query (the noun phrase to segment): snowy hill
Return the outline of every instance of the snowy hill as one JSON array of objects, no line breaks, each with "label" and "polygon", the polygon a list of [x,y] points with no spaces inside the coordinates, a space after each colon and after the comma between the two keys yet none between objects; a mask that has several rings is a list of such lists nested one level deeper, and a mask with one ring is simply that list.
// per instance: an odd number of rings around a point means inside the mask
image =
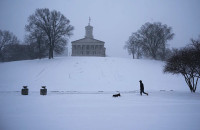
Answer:
[{"label": "snowy hill", "polygon": [[[175,76],[168,74],[163,74],[162,70],[164,63],[159,61],[147,60],[137,60],[121,58],[99,57],[60,57],[52,60],[46,59],[39,60],[21,61],[5,63],[0,63],[0,101],[1,105],[0,110],[0,130],[89,130],[198,130],[200,126],[199,124],[200,114],[200,95],[198,92],[192,94],[187,87],[182,76]],[[145,91],[149,93],[149,96],[140,96],[139,91],[139,79],[143,80],[145,87]],[[30,92],[28,96],[21,95],[20,91],[23,85],[28,85]],[[39,91],[42,85],[46,85],[49,93],[45,96],[40,96]],[[121,97],[113,98],[112,95],[118,93],[114,91],[121,91]]]},{"label": "snowy hill", "polygon": [[169,74],[163,74],[163,69],[164,63],[160,61],[148,60],[142,60],[123,58],[99,57],[59,57],[52,60],[47,59],[37,60],[18,61],[14,62],[0,63],[0,91],[20,91],[23,85],[27,85],[30,91],[38,91],[43,85],[47,86],[47,89],[51,91],[132,91],[139,90],[139,80],[142,80],[145,86],[146,91],[172,90],[185,91],[190,91],[186,85],[182,76],[173,75]]}]

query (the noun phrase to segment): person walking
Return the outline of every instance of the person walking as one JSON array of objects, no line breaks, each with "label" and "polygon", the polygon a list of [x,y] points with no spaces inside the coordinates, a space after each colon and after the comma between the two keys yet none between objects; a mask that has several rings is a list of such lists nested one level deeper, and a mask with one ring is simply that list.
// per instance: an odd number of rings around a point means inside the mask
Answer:
[{"label": "person walking", "polygon": [[148,97],[148,93],[144,92],[144,85],[140,79],[139,83],[140,81],[140,94],[142,97],[142,93],[146,94]]}]

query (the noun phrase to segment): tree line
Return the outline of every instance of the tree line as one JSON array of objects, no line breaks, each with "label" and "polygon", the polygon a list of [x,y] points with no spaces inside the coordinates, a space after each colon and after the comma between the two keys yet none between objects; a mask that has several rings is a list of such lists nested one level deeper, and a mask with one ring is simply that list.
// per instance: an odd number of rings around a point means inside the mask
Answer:
[{"label": "tree line", "polygon": [[26,34],[24,42],[24,44],[20,43],[19,39],[12,33],[8,31],[6,31],[0,30],[0,61],[8,61],[21,60],[41,58],[47,57],[51,60],[54,56],[54,53],[61,54],[63,53],[70,37],[74,28],[71,24],[70,26],[70,20],[68,19],[62,14],[58,11],[55,10],[51,11],[49,9],[45,8],[43,9],[36,9],[35,13],[34,13],[28,17],[28,23],[25,27]]}]

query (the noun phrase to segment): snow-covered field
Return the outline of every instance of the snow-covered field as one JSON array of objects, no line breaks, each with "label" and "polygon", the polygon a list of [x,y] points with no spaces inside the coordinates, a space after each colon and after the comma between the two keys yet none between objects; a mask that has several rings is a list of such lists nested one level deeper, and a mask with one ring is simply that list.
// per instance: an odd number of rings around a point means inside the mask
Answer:
[{"label": "snow-covered field", "polygon": [[[168,74],[163,74],[162,70],[164,63],[159,61],[145,60],[137,60],[122,58],[112,58],[108,57],[104,58],[96,57],[62,57],[51,60],[46,59],[22,61],[4,63],[0,63],[0,130],[89,130],[175,130],[199,130],[200,126],[200,97],[199,88],[195,94],[191,94],[182,76],[175,76]],[[143,80],[145,88],[149,95],[139,96],[139,80]],[[46,85],[48,90],[48,96],[39,96],[39,90],[42,85]],[[23,85],[27,85],[29,89],[29,96],[23,96],[19,93]],[[120,90],[122,96],[117,98],[111,96]]]},{"label": "snow-covered field", "polygon": [[30,89],[30,91],[38,91],[41,87],[43,85],[47,86],[47,89],[53,91],[131,91],[139,89],[139,80],[142,80],[144,84],[146,90],[173,90],[188,91],[188,88],[182,76],[175,76],[168,74],[163,74],[163,69],[164,63],[159,61],[145,60],[136,60],[124,58],[96,57],[62,57],[60,58],[56,58],[52,60],[47,59],[37,60],[32,60],[3,63],[0,63],[0,91],[17,91],[21,90],[22,86],[27,85]]}]

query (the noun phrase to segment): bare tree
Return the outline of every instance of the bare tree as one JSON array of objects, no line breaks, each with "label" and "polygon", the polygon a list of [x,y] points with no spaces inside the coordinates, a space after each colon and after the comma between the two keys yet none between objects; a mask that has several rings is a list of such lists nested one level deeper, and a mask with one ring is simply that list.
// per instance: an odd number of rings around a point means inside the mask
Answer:
[{"label": "bare tree", "polygon": [[29,45],[31,58],[36,59],[34,58],[38,58],[40,59],[44,57],[48,56],[48,44],[47,44],[48,42],[47,37],[46,37],[44,32],[37,30],[31,31],[33,30],[29,30],[29,35],[26,35],[25,39],[25,43]]},{"label": "bare tree", "polygon": [[4,31],[0,30],[0,61],[4,61],[5,59],[5,52],[6,54],[5,48],[7,45],[11,45],[18,44],[20,43],[16,36],[12,33],[8,31]]},{"label": "bare tree", "polygon": [[187,84],[190,89],[191,92],[195,92],[197,87],[198,81],[198,80],[200,77],[200,61],[199,56],[200,58],[200,52],[199,47],[200,49],[200,45],[199,41],[192,40],[192,42],[191,46],[188,46],[182,49],[174,51],[172,56],[166,61],[166,64],[164,68],[164,72],[167,73],[177,74],[181,74],[183,75],[185,80]]},{"label": "bare tree", "polygon": [[[28,20],[29,25],[26,25],[26,31],[30,32],[30,36],[33,32],[39,31],[45,34],[45,38],[46,36],[48,41],[49,59],[53,58],[53,55],[54,51],[58,53],[62,53],[63,49],[60,49],[65,47],[67,43],[67,39],[72,35],[72,30],[73,32],[74,27],[69,24],[70,22],[66,17],[59,12],[54,10],[52,11],[48,10],[50,9],[44,8],[46,9],[37,9],[34,14],[29,17]],[[59,49],[57,49],[58,47]]]},{"label": "bare tree", "polygon": [[[138,54],[141,54],[145,56],[150,58],[157,59],[165,60],[166,58],[166,52],[168,51],[167,46],[167,41],[173,39],[174,33],[172,33],[172,28],[162,24],[160,22],[152,23],[147,22],[135,33],[130,37],[134,39],[132,40],[131,41],[129,37],[129,41],[126,43],[127,48],[130,48],[128,49],[129,53],[131,49],[134,53],[136,52],[135,49],[137,48],[143,51],[142,52],[142,54],[139,50],[140,53]],[[135,47],[132,47],[133,46]]]},{"label": "bare tree", "polygon": [[129,38],[124,47],[124,49],[127,49],[129,54],[132,54],[134,60],[135,56],[135,54],[138,59],[142,56],[142,52],[141,43],[140,45],[141,40],[139,38],[139,34],[137,33],[133,33]]},{"label": "bare tree", "polygon": [[193,53],[192,57],[195,62],[196,67],[195,71],[196,73],[196,77],[200,78],[200,35],[199,38],[197,40],[191,39],[191,44],[190,44],[193,51]]}]

